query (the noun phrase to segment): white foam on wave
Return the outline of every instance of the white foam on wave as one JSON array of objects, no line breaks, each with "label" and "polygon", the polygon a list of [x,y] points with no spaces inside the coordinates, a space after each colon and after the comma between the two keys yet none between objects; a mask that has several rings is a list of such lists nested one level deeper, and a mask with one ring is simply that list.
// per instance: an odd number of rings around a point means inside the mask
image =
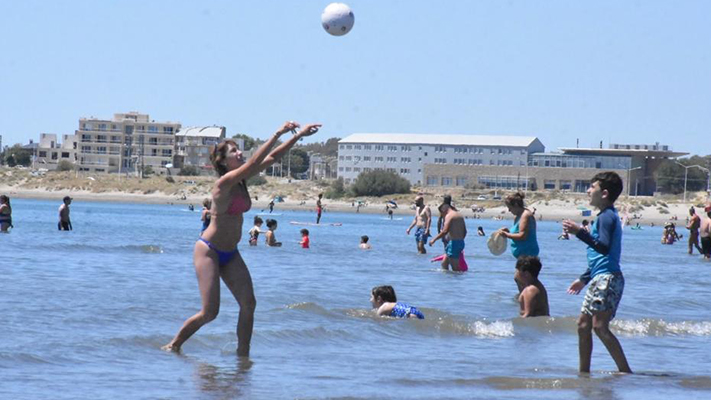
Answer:
[{"label": "white foam on wave", "polygon": [[477,336],[484,337],[510,337],[514,336],[514,328],[511,321],[496,321],[488,323],[481,321],[476,321],[470,324],[470,331]]},{"label": "white foam on wave", "polygon": [[623,334],[633,336],[657,336],[678,335],[707,336],[711,336],[711,322],[707,321],[686,321],[668,322],[663,320],[651,319],[642,319],[640,320],[616,320],[612,322],[611,326],[616,330]]}]

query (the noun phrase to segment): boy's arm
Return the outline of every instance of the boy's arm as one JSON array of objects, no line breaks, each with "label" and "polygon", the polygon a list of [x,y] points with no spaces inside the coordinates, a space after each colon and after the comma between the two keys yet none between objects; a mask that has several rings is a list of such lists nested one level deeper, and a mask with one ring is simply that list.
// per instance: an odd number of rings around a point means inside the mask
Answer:
[{"label": "boy's arm", "polygon": [[432,246],[435,242],[449,233],[451,221],[451,218],[447,217],[445,217],[444,225],[442,229],[435,237],[430,240],[429,245]]},{"label": "boy's arm", "polygon": [[429,234],[431,226],[432,218],[432,216],[431,211],[429,207],[426,207],[426,215],[428,216],[427,221],[426,228],[425,232],[426,232]]},{"label": "boy's arm", "polygon": [[616,227],[614,213],[610,212],[611,213],[604,213],[599,216],[597,221],[598,227],[598,238],[594,238],[590,233],[583,229],[581,229],[576,233],[576,237],[587,244],[597,252],[603,255],[609,254],[613,233]]}]

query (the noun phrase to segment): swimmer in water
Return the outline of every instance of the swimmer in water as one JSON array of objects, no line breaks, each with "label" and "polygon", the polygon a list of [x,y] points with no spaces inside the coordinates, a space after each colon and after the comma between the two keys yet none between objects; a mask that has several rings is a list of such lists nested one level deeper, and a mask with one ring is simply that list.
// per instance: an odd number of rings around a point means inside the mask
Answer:
[{"label": "swimmer in water", "polygon": [[260,233],[265,233],[261,231],[261,227],[263,223],[263,221],[259,216],[255,216],[254,219],[254,224],[253,228],[251,228],[249,232],[248,231],[250,237],[249,240],[249,245],[252,246],[256,246],[258,241],[258,237]]},{"label": "swimmer in water", "polygon": [[410,318],[425,319],[424,315],[416,307],[397,301],[397,300],[393,286],[377,286],[372,289],[370,301],[378,316],[387,316],[399,318]]},{"label": "swimmer in water", "polygon": [[359,247],[361,249],[367,250],[371,249],[371,245],[368,243],[369,239],[370,238],[366,235],[362,235],[364,236],[361,236],[361,241]]},{"label": "swimmer in water", "polygon": [[277,242],[275,236],[274,232],[277,228],[277,221],[273,219],[267,219],[266,223],[268,230],[265,235],[266,237],[266,244],[271,247],[282,247],[282,242]]}]

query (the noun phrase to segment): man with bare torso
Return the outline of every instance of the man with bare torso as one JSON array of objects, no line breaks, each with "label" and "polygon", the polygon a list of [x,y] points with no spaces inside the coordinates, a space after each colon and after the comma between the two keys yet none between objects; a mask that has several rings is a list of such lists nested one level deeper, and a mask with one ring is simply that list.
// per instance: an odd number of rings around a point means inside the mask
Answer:
[{"label": "man with bare torso", "polygon": [[417,226],[415,237],[419,254],[426,254],[425,244],[430,235],[431,217],[431,212],[429,206],[425,205],[423,196],[417,196],[415,200],[415,217],[413,221],[406,231],[408,235],[413,227]]},{"label": "man with bare torso", "polygon": [[466,237],[467,231],[464,218],[455,207],[450,204],[444,203],[439,206],[439,210],[442,218],[444,218],[444,226],[439,234],[429,241],[430,247],[438,240],[448,234],[450,239],[447,245],[445,256],[442,261],[442,269],[449,269],[450,265],[453,271],[460,271],[459,260],[461,254],[465,246],[464,238]]},{"label": "man with bare torso", "polygon": [[689,210],[690,218],[688,223],[686,227],[689,231],[688,248],[688,254],[693,254],[693,248],[695,247],[702,254],[704,253],[699,245],[699,237],[700,217],[696,213],[695,208],[692,206]]},{"label": "man with bare torso", "polygon": [[711,259],[711,205],[707,205],[704,210],[707,215],[705,219],[701,222],[700,231],[700,237],[702,248],[702,252],[706,260]]}]

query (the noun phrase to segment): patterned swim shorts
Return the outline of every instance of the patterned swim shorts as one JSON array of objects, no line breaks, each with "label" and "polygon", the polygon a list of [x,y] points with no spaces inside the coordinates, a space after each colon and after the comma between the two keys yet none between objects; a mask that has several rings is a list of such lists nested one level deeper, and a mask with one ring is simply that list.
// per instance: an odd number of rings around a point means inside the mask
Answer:
[{"label": "patterned swim shorts", "polygon": [[610,321],[614,318],[623,293],[625,281],[621,272],[615,273],[606,273],[595,276],[589,284],[589,288],[586,292],[581,311],[582,314],[592,315],[597,312],[612,311]]}]

